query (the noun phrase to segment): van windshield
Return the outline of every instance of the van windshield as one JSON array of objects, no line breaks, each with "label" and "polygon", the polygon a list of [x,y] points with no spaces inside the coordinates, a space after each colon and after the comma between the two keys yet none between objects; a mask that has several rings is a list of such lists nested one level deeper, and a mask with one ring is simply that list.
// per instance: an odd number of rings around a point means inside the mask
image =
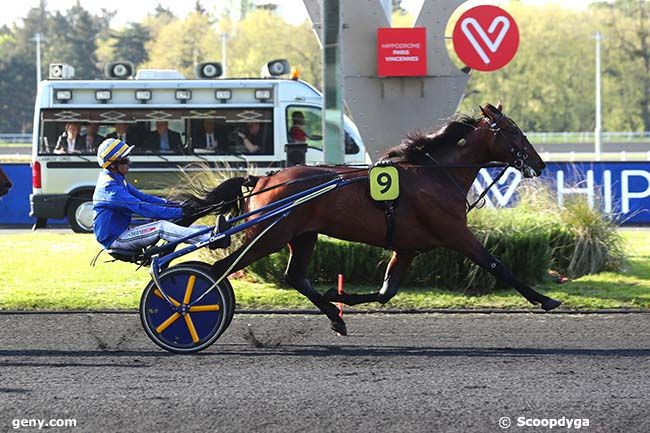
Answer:
[{"label": "van windshield", "polygon": [[[291,106],[287,108],[286,123],[288,143],[306,143],[309,148],[322,151],[323,147],[322,124],[322,112],[321,108],[305,106]],[[346,124],[344,134],[345,154],[349,155],[359,153],[359,147],[355,140],[348,131],[348,127]]]},{"label": "van windshield", "polygon": [[132,154],[136,155],[157,154],[179,155],[186,154],[253,154],[270,155],[274,152],[273,134],[272,109],[112,109],[107,107],[103,109],[45,109],[41,111],[41,123],[38,153],[42,155],[66,154],[95,155],[98,147],[105,138],[118,138],[134,146]]}]

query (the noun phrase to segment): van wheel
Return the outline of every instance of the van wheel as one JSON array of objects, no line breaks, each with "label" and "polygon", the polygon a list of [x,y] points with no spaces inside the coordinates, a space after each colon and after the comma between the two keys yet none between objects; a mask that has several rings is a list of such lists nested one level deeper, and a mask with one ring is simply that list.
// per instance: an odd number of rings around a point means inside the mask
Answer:
[{"label": "van wheel", "polygon": [[82,197],[71,199],[66,215],[72,230],[77,233],[92,233],[93,229],[93,203],[91,197],[87,196],[88,197]]}]

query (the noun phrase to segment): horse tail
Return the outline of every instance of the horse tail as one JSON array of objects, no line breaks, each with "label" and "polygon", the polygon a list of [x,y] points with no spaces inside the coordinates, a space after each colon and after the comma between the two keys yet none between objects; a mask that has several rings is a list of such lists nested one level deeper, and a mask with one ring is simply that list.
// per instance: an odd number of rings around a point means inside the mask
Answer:
[{"label": "horse tail", "polygon": [[236,177],[227,179],[214,188],[209,189],[202,185],[189,185],[192,192],[183,192],[179,193],[174,196],[175,200],[187,203],[197,211],[194,213],[195,219],[212,213],[221,214],[232,212],[236,215],[240,215],[242,208],[243,196],[242,187],[254,187],[259,178],[252,176],[246,177]]}]

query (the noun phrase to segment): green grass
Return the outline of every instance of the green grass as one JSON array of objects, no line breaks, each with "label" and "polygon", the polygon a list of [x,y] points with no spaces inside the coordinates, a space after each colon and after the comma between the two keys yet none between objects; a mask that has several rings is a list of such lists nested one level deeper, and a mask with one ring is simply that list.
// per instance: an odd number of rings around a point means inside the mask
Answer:
[{"label": "green grass", "polygon": [[21,147],[31,147],[32,144],[31,141],[27,143],[3,142],[0,142],[0,148],[4,148]]},{"label": "green grass", "polygon": [[[95,267],[90,267],[90,261],[99,248],[92,236],[67,233],[37,232],[20,232],[0,235],[0,309],[36,310],[87,309],[136,309],[141,292],[149,279],[146,268],[136,271],[135,265],[120,262],[104,263],[108,256],[103,254]],[[549,282],[537,287],[541,291],[562,300],[565,308],[650,308],[650,229],[638,230],[622,230],[629,259],[623,272],[590,275],[561,285]],[[395,308],[528,308],[527,302],[512,289],[482,296],[466,296],[455,292],[436,289],[429,290],[404,288],[386,307]],[[233,284],[237,296],[238,308],[313,308],[307,300],[292,289],[278,287],[270,284],[234,279]],[[378,287],[358,286],[345,288],[351,292],[375,291]],[[371,304],[368,308],[378,308],[380,304]],[[201,259],[195,256],[186,259]]]}]

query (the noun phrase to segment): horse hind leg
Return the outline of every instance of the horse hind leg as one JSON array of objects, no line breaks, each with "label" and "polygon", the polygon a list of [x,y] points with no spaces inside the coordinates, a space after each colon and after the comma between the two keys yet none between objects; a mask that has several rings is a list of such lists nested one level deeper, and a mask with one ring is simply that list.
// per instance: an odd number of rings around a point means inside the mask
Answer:
[{"label": "horse hind leg", "polygon": [[463,238],[456,241],[453,248],[466,256],[478,265],[514,288],[528,300],[533,305],[539,304],[546,311],[550,311],[562,304],[560,301],[553,299],[542,294],[527,286],[512,274],[512,272],[487,250],[473,234],[468,230]]},{"label": "horse hind leg", "polygon": [[347,329],[345,323],[340,316],[338,308],[326,300],[314,289],[309,281],[306,277],[307,266],[312,255],[317,238],[317,233],[304,233],[289,241],[290,255],[289,261],[285,273],[285,281],[300,293],[306,297],[322,312],[330,319],[332,329],[341,335],[347,335]]},{"label": "horse hind leg", "polygon": [[329,289],[323,296],[327,301],[341,302],[347,305],[356,305],[373,302],[377,302],[385,304],[396,295],[399,289],[399,284],[403,279],[407,269],[417,254],[417,253],[409,251],[394,251],[391,259],[386,269],[383,285],[378,292],[365,294],[355,294],[347,293],[339,294],[335,288]]}]

